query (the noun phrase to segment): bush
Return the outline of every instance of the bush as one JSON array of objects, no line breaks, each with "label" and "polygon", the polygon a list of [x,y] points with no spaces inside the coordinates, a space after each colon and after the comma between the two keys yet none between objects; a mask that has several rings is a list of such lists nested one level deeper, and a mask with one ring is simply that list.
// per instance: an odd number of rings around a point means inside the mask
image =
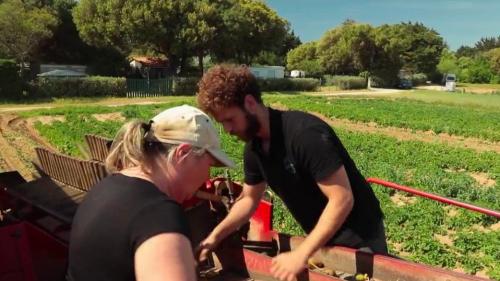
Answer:
[{"label": "bush", "polygon": [[33,84],[36,97],[49,97],[53,98],[72,97],[102,97],[106,96],[121,97],[126,96],[126,91],[127,87],[125,78],[105,77],[93,76],[95,77],[75,78],[40,78]]},{"label": "bush", "polygon": [[320,83],[318,79],[310,78],[283,78],[281,79],[257,79],[261,91],[313,91],[317,89]]},{"label": "bush", "polygon": [[363,89],[367,88],[367,80],[363,77],[355,76],[351,76],[329,75],[323,75],[324,81],[325,81],[323,85],[328,86],[336,86],[341,89],[345,90],[350,89]]},{"label": "bush", "polygon": [[172,93],[174,95],[196,95],[196,94],[198,90],[198,83],[200,79],[200,77],[175,77],[174,79]]},{"label": "bush", "polygon": [[19,99],[23,97],[23,82],[18,73],[18,66],[14,60],[10,60],[0,59],[0,99],[5,100]]},{"label": "bush", "polygon": [[412,83],[414,86],[418,85],[422,85],[425,84],[428,78],[426,74],[422,73],[419,73],[411,75],[410,80],[411,78]]}]

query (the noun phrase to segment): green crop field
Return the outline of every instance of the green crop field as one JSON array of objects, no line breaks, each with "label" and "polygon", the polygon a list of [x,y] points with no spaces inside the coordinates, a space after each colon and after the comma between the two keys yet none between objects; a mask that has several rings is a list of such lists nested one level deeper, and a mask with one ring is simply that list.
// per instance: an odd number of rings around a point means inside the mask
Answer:
[{"label": "green crop field", "polygon": [[[364,175],[368,177],[376,177],[500,211],[500,154],[493,152],[477,152],[470,149],[413,141],[399,141],[386,135],[350,131],[346,129],[334,128]],[[385,214],[386,229],[391,253],[413,261],[448,268],[457,269],[474,274],[479,272],[500,281],[500,239],[499,220],[493,218],[412,196],[374,185],[374,189],[380,201]],[[299,109],[318,112],[328,117],[349,119],[364,122],[374,122],[381,126],[402,127],[417,130],[431,130],[437,133],[444,132],[454,135],[478,138],[490,141],[500,141],[500,113],[490,107],[465,106],[437,102],[433,103],[406,99],[389,100],[367,99],[332,99],[294,95],[268,95],[263,98],[270,104],[277,103],[292,109]],[[40,110],[23,113],[24,116],[65,115],[65,121],[56,121],[50,124],[35,123],[39,133],[63,152],[71,155],[82,156],[81,148],[84,134],[92,133],[112,137],[123,121],[98,121],[92,114],[118,112],[127,119],[137,118],[146,119],[165,108],[184,103],[194,104],[194,98],[183,98],[164,104],[111,107],[68,107],[49,110]],[[301,230],[285,209],[280,201],[275,199],[274,226],[278,230],[294,234],[302,234]],[[223,147],[238,164],[238,168],[232,172],[234,179],[242,180],[242,143],[222,132]],[[487,183],[477,181],[478,175],[487,179]],[[221,170],[214,170],[212,175],[219,174]]]}]

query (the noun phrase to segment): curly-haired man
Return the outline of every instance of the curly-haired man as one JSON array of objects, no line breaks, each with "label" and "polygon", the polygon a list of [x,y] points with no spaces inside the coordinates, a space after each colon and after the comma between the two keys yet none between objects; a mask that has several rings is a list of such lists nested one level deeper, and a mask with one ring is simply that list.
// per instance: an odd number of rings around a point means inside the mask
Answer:
[{"label": "curly-haired man", "polygon": [[199,82],[198,103],[199,107],[214,117],[228,133],[236,136],[245,142],[244,159],[244,185],[242,194],[226,217],[198,247],[202,256],[216,247],[219,242],[247,221],[254,212],[268,185],[283,201],[293,216],[308,235],[302,244],[295,250],[281,254],[274,258],[271,270],[275,277],[284,280],[291,280],[304,269],[308,258],[323,245],[341,245],[357,248],[363,248],[375,253],[387,254],[382,212],[379,203],[370,186],[360,172],[332,128],[322,120],[310,114],[298,111],[281,111],[264,106],[256,79],[245,66],[218,65],[209,70]]}]

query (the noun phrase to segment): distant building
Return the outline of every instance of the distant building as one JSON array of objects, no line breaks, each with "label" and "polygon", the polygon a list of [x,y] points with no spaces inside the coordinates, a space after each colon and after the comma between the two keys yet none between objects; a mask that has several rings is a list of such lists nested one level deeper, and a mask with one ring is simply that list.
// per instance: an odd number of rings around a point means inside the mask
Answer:
[{"label": "distant building", "polygon": [[40,64],[40,72],[36,75],[39,77],[82,77],[87,76],[86,72],[87,68],[85,65],[74,65],[54,64]]},{"label": "distant building", "polygon": [[284,78],[285,68],[286,67],[280,66],[254,66],[250,67],[250,70],[255,77],[265,79],[279,79]]},{"label": "distant building", "polygon": [[44,72],[37,75],[38,77],[49,78],[69,78],[84,77],[88,76],[86,74],[78,71],[68,70],[55,69],[50,71]]},{"label": "distant building", "polygon": [[130,66],[144,78],[154,79],[167,77],[169,64],[167,59],[155,57],[138,56],[136,57],[131,57],[130,62]]}]

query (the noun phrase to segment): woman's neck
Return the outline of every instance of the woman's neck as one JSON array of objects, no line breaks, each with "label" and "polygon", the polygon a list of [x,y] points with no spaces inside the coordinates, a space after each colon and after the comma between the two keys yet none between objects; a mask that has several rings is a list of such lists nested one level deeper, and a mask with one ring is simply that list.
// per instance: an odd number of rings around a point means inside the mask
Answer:
[{"label": "woman's neck", "polygon": [[169,180],[165,177],[162,179],[154,175],[158,175],[161,173],[147,172],[143,167],[137,166],[135,167],[127,168],[120,171],[121,174],[131,177],[141,178],[154,184],[160,191],[164,193],[170,197],[172,197],[170,193],[171,193],[168,189],[169,184],[167,183],[168,181]]}]

